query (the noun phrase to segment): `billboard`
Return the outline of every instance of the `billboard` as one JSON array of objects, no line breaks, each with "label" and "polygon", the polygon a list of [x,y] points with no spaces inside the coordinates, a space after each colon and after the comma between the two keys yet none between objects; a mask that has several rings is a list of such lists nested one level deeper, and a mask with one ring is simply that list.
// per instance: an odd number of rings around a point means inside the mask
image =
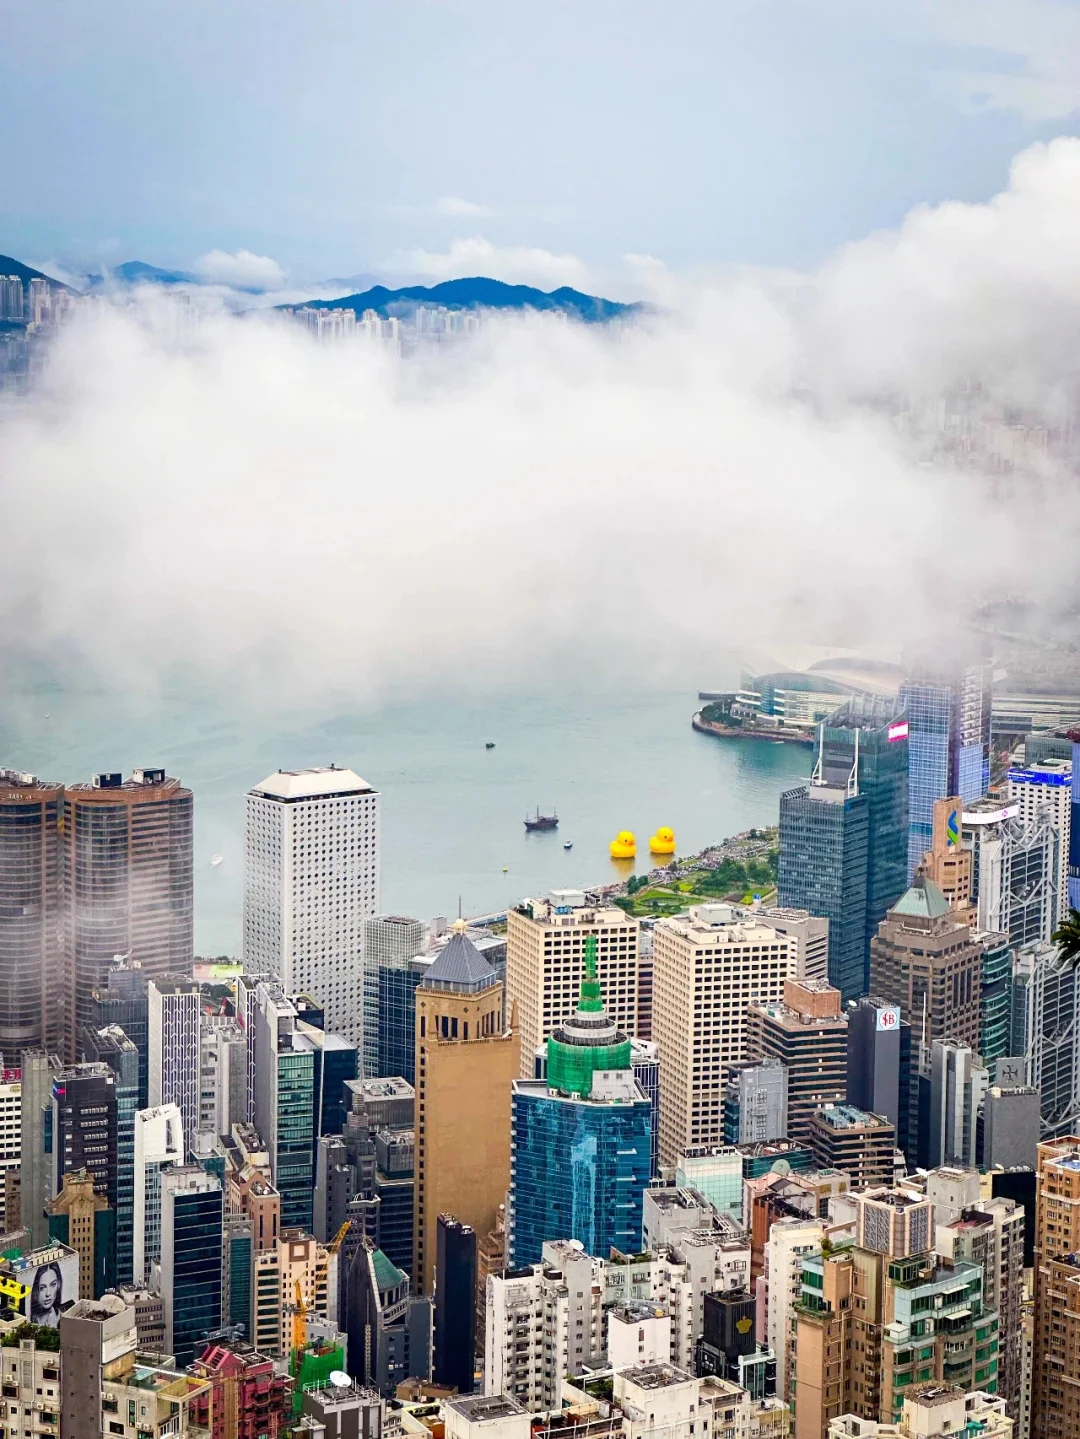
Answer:
[{"label": "billboard", "polygon": [[892,722],[888,727],[887,732],[887,742],[895,742],[909,737],[909,722],[906,720]]},{"label": "billboard", "polygon": [[71,1307],[79,1299],[79,1257],[75,1251],[62,1244],[54,1244],[22,1255],[13,1261],[16,1279],[27,1291],[19,1306],[19,1312],[32,1322],[58,1328],[60,1314]]},{"label": "billboard", "polygon": [[900,1025],[900,1009],[894,1006],[883,1006],[877,1010],[876,1023],[876,1030],[880,1032],[886,1032],[898,1030]]}]

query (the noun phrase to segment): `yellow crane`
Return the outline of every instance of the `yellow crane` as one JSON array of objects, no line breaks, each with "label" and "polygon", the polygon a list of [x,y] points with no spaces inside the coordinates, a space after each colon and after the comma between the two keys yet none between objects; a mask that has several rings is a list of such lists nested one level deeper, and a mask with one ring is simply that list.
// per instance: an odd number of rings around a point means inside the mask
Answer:
[{"label": "yellow crane", "polygon": [[315,1268],[314,1283],[315,1305],[309,1306],[304,1300],[300,1280],[294,1280],[294,1303],[289,1307],[292,1315],[292,1346],[294,1350],[301,1350],[306,1347],[308,1336],[308,1316],[312,1308],[318,1308],[320,1294],[325,1307],[325,1292],[330,1261],[338,1253],[351,1224],[347,1221],[341,1225],[334,1237],[326,1247]]}]

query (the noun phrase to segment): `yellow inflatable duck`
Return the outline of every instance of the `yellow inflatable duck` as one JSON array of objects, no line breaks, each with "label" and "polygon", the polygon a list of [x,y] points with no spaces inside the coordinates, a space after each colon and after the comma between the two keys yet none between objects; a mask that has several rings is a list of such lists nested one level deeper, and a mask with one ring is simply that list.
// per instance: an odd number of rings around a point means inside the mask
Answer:
[{"label": "yellow inflatable duck", "polygon": [[633,832],[624,830],[619,832],[615,839],[610,843],[610,854],[612,858],[617,859],[635,858],[636,854],[636,841]]},{"label": "yellow inflatable duck", "polygon": [[671,827],[661,826],[650,839],[649,844],[650,852],[654,854],[670,855],[675,853],[676,847],[675,835]]}]

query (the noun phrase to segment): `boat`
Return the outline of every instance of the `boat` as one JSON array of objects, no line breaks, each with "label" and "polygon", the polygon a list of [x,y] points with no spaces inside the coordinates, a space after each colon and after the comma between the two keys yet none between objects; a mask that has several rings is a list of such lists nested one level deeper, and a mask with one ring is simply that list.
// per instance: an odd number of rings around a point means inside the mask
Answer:
[{"label": "boat", "polygon": [[541,814],[538,806],[533,817],[526,816],[524,822],[526,832],[554,831],[558,826],[558,818],[557,813],[553,811],[551,815]]},{"label": "boat", "polygon": [[495,742],[491,741],[487,741],[485,744],[485,750],[493,750],[495,747]]},{"label": "boat", "polygon": [[573,841],[564,841],[563,847],[565,851],[570,851],[573,846]]},{"label": "boat", "polygon": [[502,869],[502,873],[505,873],[504,874],[508,873],[508,866],[503,866]]},{"label": "boat", "polygon": [[212,857],[210,862],[212,866],[217,867],[223,862],[224,856],[220,854],[214,854]]}]

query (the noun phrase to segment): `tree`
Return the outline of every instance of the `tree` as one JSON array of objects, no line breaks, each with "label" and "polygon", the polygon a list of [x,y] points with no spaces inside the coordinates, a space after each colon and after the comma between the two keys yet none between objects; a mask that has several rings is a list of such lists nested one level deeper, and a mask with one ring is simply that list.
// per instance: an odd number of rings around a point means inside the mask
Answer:
[{"label": "tree", "polygon": [[1052,942],[1058,946],[1060,960],[1064,968],[1076,969],[1080,963],[1080,911],[1072,907],[1068,915],[1051,937]]}]

